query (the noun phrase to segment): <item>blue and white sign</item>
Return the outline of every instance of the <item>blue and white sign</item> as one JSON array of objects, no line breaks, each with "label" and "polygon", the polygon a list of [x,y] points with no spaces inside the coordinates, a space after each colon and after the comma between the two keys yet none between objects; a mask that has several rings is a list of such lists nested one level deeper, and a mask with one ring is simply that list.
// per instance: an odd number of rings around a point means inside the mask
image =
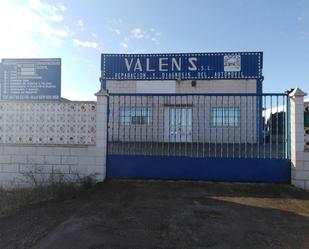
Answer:
[{"label": "blue and white sign", "polygon": [[0,72],[1,94],[1,100],[59,100],[61,96],[61,59],[57,58],[52,58],[50,59],[2,59],[2,63],[0,63]]},{"label": "blue and white sign", "polygon": [[262,62],[263,52],[235,52],[231,53],[193,53],[171,54],[101,54],[101,68],[103,80],[192,80],[215,79],[257,79],[262,77]]}]

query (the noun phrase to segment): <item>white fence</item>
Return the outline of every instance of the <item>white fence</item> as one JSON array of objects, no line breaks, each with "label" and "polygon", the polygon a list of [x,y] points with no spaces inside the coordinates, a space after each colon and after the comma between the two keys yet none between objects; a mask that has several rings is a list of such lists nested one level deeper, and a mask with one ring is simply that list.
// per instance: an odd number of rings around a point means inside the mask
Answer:
[{"label": "white fence", "polygon": [[[106,176],[106,155],[107,117],[108,95],[104,91],[97,93],[97,102],[68,101],[52,102],[20,102],[0,101],[0,187],[12,187],[12,181],[19,181],[28,170],[43,169],[44,175],[53,172],[60,172],[67,174],[78,173],[82,176],[96,175],[97,181],[103,181]],[[304,127],[303,113],[309,111],[309,103],[305,101],[305,107],[303,100],[304,93],[297,88],[290,96],[291,104],[291,154],[292,170],[291,181],[293,185],[309,190],[309,140],[309,134],[308,127]],[[306,150],[304,152],[304,141]]]},{"label": "white fence", "polygon": [[96,102],[77,102],[66,101],[62,102],[0,102],[0,143],[11,144],[84,144],[88,145],[95,144],[96,128]]},{"label": "white fence", "polygon": [[[20,184],[24,184],[25,172],[41,172],[36,174],[38,178],[42,172],[46,175],[57,172],[58,173],[71,175],[77,173],[80,177],[94,175],[97,181],[103,181],[105,178],[106,154],[106,147],[104,143],[100,142],[106,140],[104,133],[99,133],[97,127],[98,121],[107,116],[106,95],[98,95],[97,101],[61,101],[57,102],[47,101],[26,101],[22,102],[4,101],[0,101],[0,187],[10,188]],[[99,122],[99,129],[106,131],[107,127],[105,122]],[[100,112],[96,109],[102,109]]]}]

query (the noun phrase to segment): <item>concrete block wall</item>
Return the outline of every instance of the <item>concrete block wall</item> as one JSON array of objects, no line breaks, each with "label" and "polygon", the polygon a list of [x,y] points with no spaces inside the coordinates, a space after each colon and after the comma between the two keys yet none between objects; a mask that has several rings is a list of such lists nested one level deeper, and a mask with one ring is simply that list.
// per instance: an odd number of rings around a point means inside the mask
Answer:
[{"label": "concrete block wall", "polygon": [[291,151],[291,183],[295,186],[309,191],[309,152],[305,151],[304,136],[304,97],[306,94],[297,87],[290,95],[290,119]]},{"label": "concrete block wall", "polygon": [[[0,187],[9,188],[20,186],[26,186],[32,184],[29,180],[29,173],[33,174],[39,180],[47,179],[52,174],[62,174],[66,176],[66,179],[74,179],[89,176],[93,177],[97,181],[104,181],[106,174],[106,156],[107,122],[107,106],[108,96],[103,90],[96,94],[97,98],[97,103],[90,103],[87,107],[85,103],[48,103],[49,108],[54,109],[67,105],[69,109],[65,109],[66,113],[65,117],[70,117],[75,116],[79,118],[74,121],[75,127],[83,127],[88,119],[83,119],[83,117],[89,118],[89,122],[93,128],[88,131],[78,130],[79,132],[93,134],[95,139],[87,140],[87,143],[78,141],[64,140],[66,144],[61,140],[62,144],[55,140],[46,143],[31,141],[31,143],[0,143]],[[53,120],[47,119],[43,119],[46,121],[41,124],[48,127]],[[46,114],[57,119],[59,115],[55,112]],[[39,109],[48,105],[44,102],[40,107],[40,102],[35,103]],[[64,122],[68,127],[72,126],[72,122],[68,120]],[[85,108],[81,108],[79,112],[76,111],[76,106],[80,107],[85,106]],[[22,126],[25,125],[21,119],[18,125]],[[36,132],[33,130],[31,136],[37,136]],[[81,134],[75,131],[77,135]]]},{"label": "concrete block wall", "polygon": [[80,146],[72,145],[68,146],[58,145],[0,145],[0,186],[6,188],[21,186],[31,184],[30,178],[26,176],[31,172],[35,173],[37,178],[40,179],[44,174],[46,178],[50,173],[59,174],[63,174],[67,176],[78,177],[92,176],[96,178],[97,181],[103,181],[105,178],[105,165],[106,157],[103,152],[99,150],[96,146]]},{"label": "concrete block wall", "polygon": [[292,170],[291,174],[292,184],[295,186],[306,190],[309,191],[309,153],[308,151],[304,151],[300,156],[299,154],[297,160],[292,160]]},{"label": "concrete block wall", "polygon": [[0,101],[0,143],[7,144],[91,144],[95,144],[95,129],[96,103],[88,101],[59,101],[55,102],[49,101]]}]

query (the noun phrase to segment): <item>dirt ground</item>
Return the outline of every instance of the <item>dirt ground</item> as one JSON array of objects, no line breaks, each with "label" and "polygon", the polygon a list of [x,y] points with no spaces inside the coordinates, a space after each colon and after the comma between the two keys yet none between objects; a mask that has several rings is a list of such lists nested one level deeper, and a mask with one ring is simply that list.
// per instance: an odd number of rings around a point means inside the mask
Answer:
[{"label": "dirt ground", "polygon": [[66,201],[53,201],[26,208],[17,214],[6,217],[0,219],[0,249],[20,248],[73,249],[86,248],[90,249],[109,248],[130,248],[134,249],[145,248],[242,248],[246,249],[289,248],[293,249],[302,248],[309,248],[309,193],[299,190],[288,185],[202,182],[180,181],[110,180],[72,200]]}]

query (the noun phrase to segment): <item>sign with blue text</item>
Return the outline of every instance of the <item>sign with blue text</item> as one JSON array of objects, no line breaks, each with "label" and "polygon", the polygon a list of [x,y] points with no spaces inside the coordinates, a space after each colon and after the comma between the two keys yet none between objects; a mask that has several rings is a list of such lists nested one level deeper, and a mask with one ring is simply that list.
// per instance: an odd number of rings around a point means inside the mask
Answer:
[{"label": "sign with blue text", "polygon": [[61,59],[57,58],[51,58],[49,59],[2,59],[0,66],[1,100],[59,100],[61,97]]},{"label": "sign with blue text", "polygon": [[215,79],[257,79],[262,78],[262,62],[263,52],[230,52],[226,53],[199,53],[153,54],[101,54],[101,68],[103,80],[192,80]]}]

